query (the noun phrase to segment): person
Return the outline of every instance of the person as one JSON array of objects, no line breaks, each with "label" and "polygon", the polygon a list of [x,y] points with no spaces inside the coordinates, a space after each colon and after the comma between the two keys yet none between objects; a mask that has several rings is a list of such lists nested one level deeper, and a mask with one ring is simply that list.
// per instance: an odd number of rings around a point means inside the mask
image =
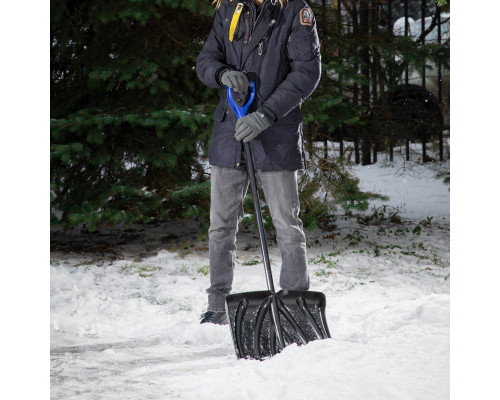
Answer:
[{"label": "person", "polygon": [[[236,254],[236,235],[243,216],[243,200],[250,185],[242,142],[249,142],[253,156],[254,166],[275,226],[282,260],[279,283],[283,290],[309,290],[306,242],[302,221],[299,216],[300,208],[298,193],[297,171],[305,167],[301,104],[317,88],[321,75],[321,58],[315,18],[308,4],[302,0],[215,0],[217,10],[212,30],[197,59],[196,72],[201,82],[212,88],[222,88],[219,104],[214,113],[214,124],[208,156],[211,167],[211,194],[209,238],[209,256],[210,282],[207,311],[201,316],[201,323],[228,324],[225,309],[225,297],[231,292]],[[255,97],[246,115],[238,120],[227,100],[226,87],[232,88],[235,101],[241,106],[249,100],[249,81],[255,81]]]}]

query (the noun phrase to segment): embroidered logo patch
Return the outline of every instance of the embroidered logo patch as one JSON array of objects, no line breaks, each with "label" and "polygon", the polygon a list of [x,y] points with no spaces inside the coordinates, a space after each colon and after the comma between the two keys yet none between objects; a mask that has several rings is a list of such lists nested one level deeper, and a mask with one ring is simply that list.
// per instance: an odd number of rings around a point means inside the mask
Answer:
[{"label": "embroidered logo patch", "polygon": [[312,14],[309,8],[308,7],[304,7],[300,12],[300,21],[302,25],[312,25]]}]

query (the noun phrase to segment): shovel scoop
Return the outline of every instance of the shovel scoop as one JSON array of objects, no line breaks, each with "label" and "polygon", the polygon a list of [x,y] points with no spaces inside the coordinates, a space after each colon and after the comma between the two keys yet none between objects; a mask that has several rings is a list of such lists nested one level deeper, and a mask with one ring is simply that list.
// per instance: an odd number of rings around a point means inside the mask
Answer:
[{"label": "shovel scoop", "polygon": [[[244,147],[250,183],[251,187],[268,290],[230,294],[226,298],[225,305],[237,357],[242,358],[262,360],[273,356],[291,344],[303,345],[313,340],[331,338],[325,317],[326,297],[322,292],[290,290],[275,291],[269,258],[254,170],[250,143],[244,143]],[[248,109],[255,96],[255,85],[253,80],[250,84],[250,96],[248,102],[242,107],[238,106],[233,98],[232,89],[227,86],[227,95],[228,103],[234,111],[238,119],[246,115]]]}]

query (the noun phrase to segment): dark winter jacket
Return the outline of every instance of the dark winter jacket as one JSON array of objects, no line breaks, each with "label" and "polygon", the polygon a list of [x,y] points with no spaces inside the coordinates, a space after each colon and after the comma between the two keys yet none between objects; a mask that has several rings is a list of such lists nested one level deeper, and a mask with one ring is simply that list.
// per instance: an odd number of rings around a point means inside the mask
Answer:
[{"label": "dark winter jacket", "polygon": [[[321,63],[320,48],[314,15],[304,0],[289,0],[282,9],[277,0],[265,0],[258,14],[253,0],[228,1],[224,0],[217,12],[212,30],[198,58],[196,68],[199,79],[206,85],[213,88],[222,88],[219,104],[214,113],[214,127],[209,152],[209,160],[212,165],[229,168],[241,168],[242,144],[234,138],[236,115],[227,102],[226,91],[219,79],[222,71],[228,68],[244,72],[250,81],[255,81],[256,95],[248,114],[263,106],[272,111],[277,118],[273,125],[262,132],[250,143],[256,170],[292,170],[304,168],[304,158],[301,106],[302,102],[311,95],[319,82],[321,74]],[[231,21],[238,3],[244,3],[231,43],[229,38]],[[234,99],[245,105],[249,96],[233,91]]]}]

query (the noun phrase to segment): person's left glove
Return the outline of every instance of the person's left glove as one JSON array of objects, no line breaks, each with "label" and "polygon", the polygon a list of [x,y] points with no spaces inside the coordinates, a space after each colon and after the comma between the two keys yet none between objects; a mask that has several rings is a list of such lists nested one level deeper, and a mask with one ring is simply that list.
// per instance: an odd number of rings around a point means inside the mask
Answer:
[{"label": "person's left glove", "polygon": [[274,113],[269,109],[264,108],[260,108],[254,112],[247,115],[238,119],[236,123],[235,130],[235,138],[239,141],[248,142],[252,140],[259,134],[263,131],[268,128],[272,125],[276,118]]}]

